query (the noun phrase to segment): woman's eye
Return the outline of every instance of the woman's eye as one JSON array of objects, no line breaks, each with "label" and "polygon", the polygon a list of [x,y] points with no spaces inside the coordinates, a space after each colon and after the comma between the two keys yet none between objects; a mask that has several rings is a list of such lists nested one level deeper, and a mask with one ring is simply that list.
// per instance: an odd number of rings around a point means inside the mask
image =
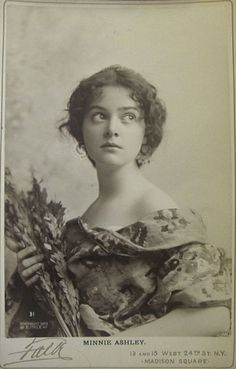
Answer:
[{"label": "woman's eye", "polygon": [[105,120],[106,120],[106,115],[104,113],[96,112],[98,113],[94,113],[92,116],[92,120],[95,122],[101,122]]},{"label": "woman's eye", "polygon": [[125,114],[122,116],[122,120],[125,122],[129,122],[133,121],[137,119],[136,115],[131,113],[126,113],[128,114]]}]

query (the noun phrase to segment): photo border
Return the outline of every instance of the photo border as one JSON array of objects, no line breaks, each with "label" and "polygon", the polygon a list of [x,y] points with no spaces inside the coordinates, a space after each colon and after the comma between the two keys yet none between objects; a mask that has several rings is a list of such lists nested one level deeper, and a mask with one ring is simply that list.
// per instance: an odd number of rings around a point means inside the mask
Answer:
[{"label": "photo border", "polygon": [[[113,4],[126,6],[127,5],[147,5],[170,4],[209,3],[219,3],[226,2],[231,4],[232,26],[232,53],[233,59],[232,63],[233,67],[233,93],[234,108],[232,113],[234,122],[232,142],[233,141],[234,158],[236,154],[235,143],[235,118],[236,114],[235,95],[236,86],[235,77],[235,45],[236,47],[235,34],[236,29],[235,27],[236,17],[235,12],[236,2],[231,0],[180,0],[173,0],[133,1],[120,0],[120,1],[113,0],[101,1],[73,1],[67,0],[61,1],[35,0],[37,1],[27,0],[23,1],[19,0],[6,0],[1,2],[2,14],[0,18],[0,24],[2,36],[1,39],[1,49],[3,50],[0,64],[1,70],[1,143],[1,193],[1,229],[4,230],[4,204],[3,200],[4,196],[4,165],[5,159],[4,154],[5,150],[4,131],[4,117],[5,111],[4,106],[5,78],[5,72],[6,62],[5,58],[6,46],[5,38],[6,32],[6,8],[8,4],[20,4],[24,5],[32,4],[39,5],[39,4],[52,6],[55,5],[91,5],[109,5]],[[217,368],[233,368],[235,364],[235,293],[233,293],[233,309],[234,317],[232,327],[233,349],[232,366],[222,366]],[[4,232],[1,232],[1,261],[2,259],[1,265],[4,265]],[[2,357],[3,351],[6,347],[6,341],[10,339],[3,339],[3,334],[1,333],[1,353],[0,357]],[[4,313],[3,304],[1,304],[1,332],[5,331],[3,325],[4,317]],[[235,261],[235,244],[236,242],[234,224],[233,224],[234,240],[233,259]],[[233,209],[233,223],[235,222],[235,192],[233,192],[234,200]],[[1,285],[4,286],[4,271],[1,267]],[[236,169],[234,160],[232,171],[234,172],[234,191],[235,189],[235,175]],[[214,369],[216,366],[194,366],[194,368],[202,367],[205,368]],[[233,279],[233,292],[235,291],[234,278]],[[1,301],[4,301],[3,293],[1,293]],[[175,368],[172,366],[163,366],[166,368]],[[0,363],[4,367],[12,367],[10,366],[5,366],[3,362]],[[16,340],[19,340],[19,347],[22,340],[17,338]],[[109,368],[104,366],[99,366],[98,368]],[[87,367],[96,368],[96,366],[85,366]],[[138,368],[128,365],[129,368]],[[23,339],[28,342],[31,339]],[[59,367],[56,363],[54,367]],[[46,361],[46,366],[49,366]],[[72,366],[64,366],[67,367],[74,367]],[[147,367],[154,367],[151,365]],[[115,368],[119,367],[111,366]],[[158,368],[162,368],[160,365]]]}]

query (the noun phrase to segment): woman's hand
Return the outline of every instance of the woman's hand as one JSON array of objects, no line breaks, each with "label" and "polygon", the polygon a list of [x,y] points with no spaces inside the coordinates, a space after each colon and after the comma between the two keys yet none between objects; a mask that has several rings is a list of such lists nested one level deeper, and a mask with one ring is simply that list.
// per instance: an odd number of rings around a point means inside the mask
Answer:
[{"label": "woman's hand", "polygon": [[29,287],[30,286],[36,283],[39,277],[36,273],[42,266],[41,260],[42,261],[44,256],[41,254],[35,254],[36,250],[36,246],[30,246],[32,247],[27,247],[17,252],[17,266],[18,272],[25,285]]}]

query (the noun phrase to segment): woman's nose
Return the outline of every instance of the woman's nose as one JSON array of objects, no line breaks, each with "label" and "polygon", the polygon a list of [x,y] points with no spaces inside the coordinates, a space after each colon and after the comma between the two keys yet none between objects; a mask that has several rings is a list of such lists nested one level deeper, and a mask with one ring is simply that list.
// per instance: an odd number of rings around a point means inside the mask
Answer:
[{"label": "woman's nose", "polygon": [[119,126],[120,122],[118,117],[114,116],[111,116],[107,123],[106,130],[105,128],[104,136],[107,137],[118,136],[119,134]]}]

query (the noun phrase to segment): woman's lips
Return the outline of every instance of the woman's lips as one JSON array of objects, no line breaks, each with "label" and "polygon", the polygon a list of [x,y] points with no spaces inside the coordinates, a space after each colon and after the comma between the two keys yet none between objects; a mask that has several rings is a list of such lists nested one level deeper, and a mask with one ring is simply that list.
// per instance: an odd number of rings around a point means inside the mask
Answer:
[{"label": "woman's lips", "polygon": [[118,145],[112,142],[108,142],[104,143],[102,146],[101,144],[101,148],[117,148],[121,149],[121,146]]}]

